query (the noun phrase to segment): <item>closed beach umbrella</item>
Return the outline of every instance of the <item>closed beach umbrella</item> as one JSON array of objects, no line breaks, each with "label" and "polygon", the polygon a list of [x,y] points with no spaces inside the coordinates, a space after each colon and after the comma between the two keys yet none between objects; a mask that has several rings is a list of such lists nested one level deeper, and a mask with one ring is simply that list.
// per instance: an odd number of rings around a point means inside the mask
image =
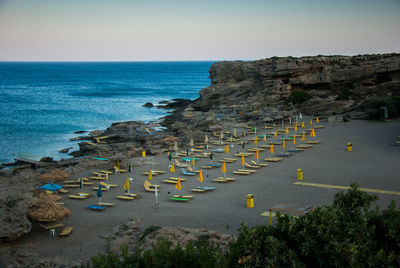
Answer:
[{"label": "closed beach umbrella", "polygon": [[256,150],[256,156],[255,156],[258,161],[259,158],[259,150]]},{"label": "closed beach umbrella", "polygon": [[202,171],[201,169],[199,175],[198,180],[201,182],[203,182],[203,176]]},{"label": "closed beach umbrella", "polygon": [[238,129],[234,128],[233,135],[233,137],[237,138],[237,130]]},{"label": "closed beach umbrella", "polygon": [[224,178],[226,175],[226,164],[224,160],[222,167],[222,173],[224,173]]},{"label": "closed beach umbrella", "polygon": [[181,182],[180,178],[178,178],[175,188],[179,190],[181,190]]},{"label": "closed beach umbrella", "polygon": [[293,143],[295,146],[296,142],[296,136],[293,136]]},{"label": "closed beach umbrella", "polygon": [[206,144],[208,144],[209,139],[207,133],[204,140],[205,145]]},{"label": "closed beach umbrella", "polygon": [[319,123],[319,117],[317,115],[316,119],[316,123]]},{"label": "closed beach umbrella", "polygon": [[193,154],[191,164],[194,168],[195,164],[195,158]]},{"label": "closed beach umbrella", "polygon": [[312,126],[312,118],[309,123],[310,126]]},{"label": "closed beach umbrella", "polygon": [[175,140],[173,149],[176,153],[178,150],[178,145],[176,141]]},{"label": "closed beach umbrella", "polygon": [[229,154],[229,147],[227,144],[224,149],[225,153]]},{"label": "closed beach umbrella", "polygon": [[311,137],[316,137],[316,134],[314,129],[313,128],[310,134]]},{"label": "closed beach umbrella", "polygon": [[192,137],[190,140],[190,144],[189,145],[190,147],[194,147],[194,142]]},{"label": "closed beach umbrella", "polygon": [[80,186],[79,184],[81,190],[83,187],[83,178],[80,178],[80,182],[79,180],[80,184]]},{"label": "closed beach umbrella", "polygon": [[270,149],[270,153],[273,154],[274,152],[274,146],[275,145],[271,144]]},{"label": "closed beach umbrella", "polygon": [[172,155],[170,151],[168,154],[169,161],[172,161]]},{"label": "closed beach umbrella", "polygon": [[278,135],[277,130],[275,130],[274,137],[277,137]]},{"label": "closed beach umbrella", "polygon": [[146,151],[144,149],[142,152],[142,157],[145,158],[146,156]]},{"label": "closed beach umbrella", "polygon": [[303,132],[301,140],[304,141],[305,141],[305,132]]},{"label": "closed beach umbrella", "polygon": [[258,142],[257,135],[254,140],[254,144],[257,145]]},{"label": "closed beach umbrella", "polygon": [[151,181],[152,181],[152,172],[153,171],[149,170],[148,180]]},{"label": "closed beach umbrella", "polygon": [[170,169],[170,171],[171,173],[175,173],[175,170],[174,163],[173,161]]},{"label": "closed beach umbrella", "polygon": [[295,123],[294,130],[296,133],[298,128],[297,124],[298,123]]},{"label": "closed beach umbrella", "polygon": [[287,134],[289,134],[289,128],[287,126],[285,132]]},{"label": "closed beach umbrella", "polygon": [[301,125],[301,128],[305,128],[305,125],[304,120]]},{"label": "closed beach umbrella", "polygon": [[129,178],[127,178],[125,184],[123,185],[123,189],[125,189],[129,194],[129,187],[130,189],[129,184]]},{"label": "closed beach umbrella", "polygon": [[282,143],[282,148],[285,149],[286,148],[285,141],[284,139]]}]

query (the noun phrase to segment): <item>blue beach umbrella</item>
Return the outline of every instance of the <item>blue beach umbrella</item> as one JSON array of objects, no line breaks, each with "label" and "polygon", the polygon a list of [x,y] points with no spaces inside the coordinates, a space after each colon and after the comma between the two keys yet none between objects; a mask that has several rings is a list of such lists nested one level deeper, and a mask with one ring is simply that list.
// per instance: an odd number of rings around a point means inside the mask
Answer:
[{"label": "blue beach umbrella", "polygon": [[97,192],[97,198],[98,196],[100,200],[100,204],[101,204],[101,200],[102,194],[101,186],[100,184]]},{"label": "blue beach umbrella", "polygon": [[51,183],[50,184],[46,184],[40,187],[40,189],[48,191],[56,191],[62,189],[60,188],[64,188],[62,186],[57,184]]}]

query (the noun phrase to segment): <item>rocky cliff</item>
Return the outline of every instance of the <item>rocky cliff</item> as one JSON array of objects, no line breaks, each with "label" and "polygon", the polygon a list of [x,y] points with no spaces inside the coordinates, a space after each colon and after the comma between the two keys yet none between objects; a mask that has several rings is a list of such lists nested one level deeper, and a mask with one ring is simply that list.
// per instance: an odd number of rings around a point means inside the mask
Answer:
[{"label": "rocky cliff", "polygon": [[[298,109],[304,113],[313,114],[323,114],[342,113],[356,108],[359,103],[372,96],[400,95],[400,54],[384,54],[380,55],[326,56],[272,58],[248,62],[239,61],[231,62],[220,62],[213,64],[209,71],[212,85],[200,91],[200,98],[191,105],[195,110],[206,111],[222,105],[235,105],[239,107],[244,107],[249,104],[260,107],[277,106],[284,110]],[[295,107],[289,107],[286,101],[292,92],[297,90],[303,91],[310,94],[313,98]],[[336,98],[341,92],[345,92],[352,97],[348,101]]]}]

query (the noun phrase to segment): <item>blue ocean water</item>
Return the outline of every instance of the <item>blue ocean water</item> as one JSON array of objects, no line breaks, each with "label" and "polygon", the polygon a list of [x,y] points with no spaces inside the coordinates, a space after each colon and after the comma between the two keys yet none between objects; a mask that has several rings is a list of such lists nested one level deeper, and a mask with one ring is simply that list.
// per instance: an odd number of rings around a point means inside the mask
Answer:
[{"label": "blue ocean water", "polygon": [[133,120],[151,121],[165,115],[165,111],[154,108],[146,108],[141,106],[147,102],[157,103],[161,101],[176,98],[186,98],[193,99],[197,98],[199,90],[210,85],[208,71],[213,62],[127,62],[87,63],[44,63],[0,62],[0,163],[11,161],[16,154],[24,153],[35,159],[45,156],[50,156],[56,159],[67,158],[66,154],[57,153],[60,149],[72,146],[77,149],[77,142],[69,142],[70,138],[77,136],[73,131],[84,130],[105,129],[113,122]]}]

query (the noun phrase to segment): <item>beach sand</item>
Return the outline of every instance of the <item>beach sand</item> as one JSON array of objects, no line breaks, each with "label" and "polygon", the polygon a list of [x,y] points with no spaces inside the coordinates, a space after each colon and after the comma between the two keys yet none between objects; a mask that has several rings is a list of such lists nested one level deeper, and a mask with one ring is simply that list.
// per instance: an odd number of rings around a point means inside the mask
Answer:
[{"label": "beach sand", "polygon": [[[393,146],[400,133],[400,121],[386,122],[360,121],[342,122],[332,122],[320,121],[325,128],[317,130],[317,138],[321,143],[276,163],[270,163],[249,176],[233,175],[232,171],[241,168],[240,158],[234,164],[227,164],[227,176],[236,178],[235,182],[223,184],[210,181],[215,177],[222,176],[221,169],[203,170],[205,186],[217,186],[215,190],[205,194],[190,193],[190,189],[200,185],[196,176],[182,176],[181,171],[178,167],[174,176],[168,170],[168,157],[166,153],[161,156],[154,156],[154,169],[167,171],[162,175],[154,176],[152,182],[160,185],[160,203],[155,205],[155,195],[144,191],[143,183],[148,177],[140,174],[149,169],[150,165],[134,166],[134,182],[132,192],[140,194],[142,199],[131,201],[119,201],[114,197],[125,192],[122,188],[128,174],[110,175],[110,182],[120,185],[109,192],[103,191],[102,201],[116,203],[116,207],[108,208],[102,212],[89,211],[86,206],[99,202],[95,192],[90,185],[82,190],[92,193],[93,197],[83,201],[70,199],[65,195],[62,200],[71,211],[72,216],[63,222],[68,226],[73,226],[76,230],[68,237],[52,237],[46,232],[39,231],[37,227],[29,234],[11,244],[14,248],[22,247],[29,248],[38,255],[49,257],[61,256],[73,260],[87,260],[92,256],[105,250],[106,241],[100,236],[111,231],[114,226],[132,219],[141,218],[144,226],[156,225],[161,226],[176,226],[194,228],[205,228],[235,235],[242,222],[250,226],[268,224],[270,218],[259,215],[278,203],[298,204],[308,207],[312,206],[331,205],[334,196],[339,190],[334,189],[296,185],[296,169],[303,169],[304,182],[349,186],[351,182],[356,182],[362,187],[400,192],[400,146]],[[186,182],[182,182],[182,194],[194,194],[194,199],[186,203],[178,203],[168,200],[172,195],[180,193],[174,186],[160,181],[172,177],[186,177]],[[377,205],[385,209],[392,199],[400,206],[400,195],[386,194],[378,194],[379,199]],[[246,208],[246,194],[253,194],[255,208]],[[235,145],[230,151],[229,157],[242,150],[240,145]],[[196,168],[209,163],[210,159],[200,159],[196,164]],[[223,153],[215,153],[214,163],[228,154]],[[268,150],[260,153],[260,162],[267,163],[261,160],[270,155]],[[353,145],[353,151],[348,153],[345,146],[350,141]],[[73,178],[90,175],[91,170],[80,174],[74,174]],[[255,148],[254,143],[250,142],[244,149]],[[275,146],[275,152],[281,152],[281,146]],[[81,189],[72,189],[71,193],[79,193]],[[259,145],[266,143],[259,140]],[[302,143],[299,138],[296,143]]]}]

